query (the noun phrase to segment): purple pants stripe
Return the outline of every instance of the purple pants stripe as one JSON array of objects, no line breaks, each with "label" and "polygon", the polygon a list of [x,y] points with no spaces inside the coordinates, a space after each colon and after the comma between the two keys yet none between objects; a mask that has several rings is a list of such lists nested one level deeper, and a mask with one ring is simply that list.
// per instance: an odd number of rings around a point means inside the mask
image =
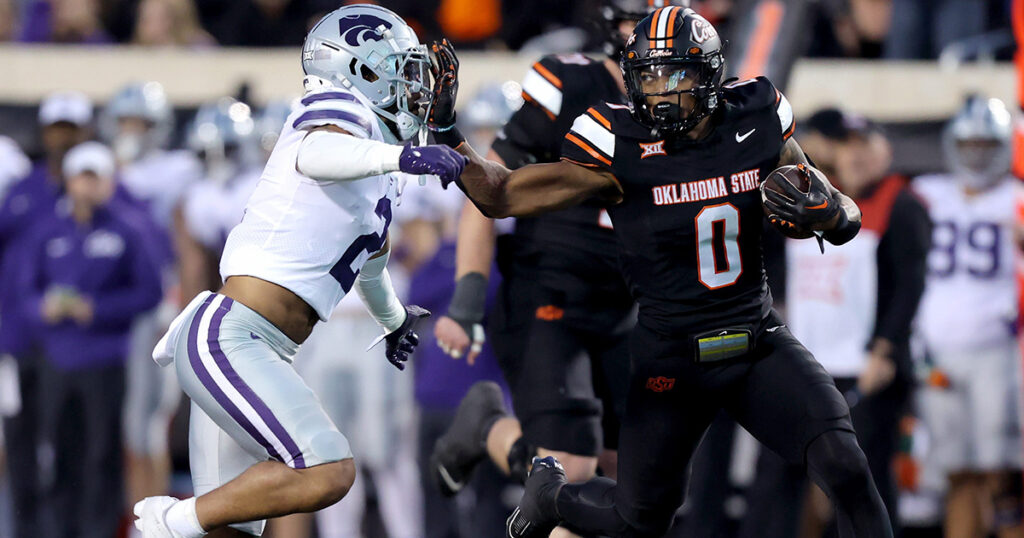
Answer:
[{"label": "purple pants stripe", "polygon": [[217,295],[211,294],[195,313],[189,329],[187,348],[190,363],[194,371],[206,389],[234,420],[262,446],[267,450],[269,455],[281,462],[285,461],[272,445],[253,425],[221,389],[213,379],[200,358],[198,348],[198,333],[201,320],[207,309]]},{"label": "purple pants stripe", "polygon": [[301,469],[306,467],[303,456],[297,445],[285,429],[264,402],[241,378],[232,367],[228,359],[221,349],[219,342],[219,331],[221,322],[226,313],[230,310],[233,304],[233,299],[225,297],[220,307],[214,314],[210,324],[208,338],[208,345],[217,365],[232,385],[253,408],[289,453],[292,459],[292,468]]}]

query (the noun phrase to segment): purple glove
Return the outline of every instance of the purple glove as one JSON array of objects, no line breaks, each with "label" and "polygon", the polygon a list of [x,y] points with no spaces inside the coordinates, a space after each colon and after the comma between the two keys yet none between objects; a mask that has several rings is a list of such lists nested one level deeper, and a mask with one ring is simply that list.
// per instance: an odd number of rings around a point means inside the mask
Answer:
[{"label": "purple glove", "polygon": [[447,146],[441,145],[414,146],[407,144],[400,155],[399,164],[400,171],[416,175],[430,174],[439,176],[443,186],[447,187],[447,185],[459,178],[469,159]]}]

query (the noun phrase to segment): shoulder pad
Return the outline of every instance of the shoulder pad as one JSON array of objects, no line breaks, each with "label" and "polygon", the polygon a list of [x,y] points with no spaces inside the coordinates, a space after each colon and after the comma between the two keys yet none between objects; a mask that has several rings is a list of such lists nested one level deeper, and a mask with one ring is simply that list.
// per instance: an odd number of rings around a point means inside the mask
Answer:
[{"label": "shoulder pad", "polygon": [[723,96],[730,109],[742,113],[755,113],[769,107],[777,114],[784,140],[788,139],[793,133],[795,129],[795,120],[792,108],[788,100],[766,77],[760,76],[754,78],[732,82],[723,86]]},{"label": "shoulder pad", "polygon": [[371,136],[375,115],[359,98],[352,93],[342,88],[333,87],[307,93],[300,101],[301,105],[296,113],[293,113],[292,128],[298,130],[309,129],[324,125],[337,125],[356,136],[367,138]]}]

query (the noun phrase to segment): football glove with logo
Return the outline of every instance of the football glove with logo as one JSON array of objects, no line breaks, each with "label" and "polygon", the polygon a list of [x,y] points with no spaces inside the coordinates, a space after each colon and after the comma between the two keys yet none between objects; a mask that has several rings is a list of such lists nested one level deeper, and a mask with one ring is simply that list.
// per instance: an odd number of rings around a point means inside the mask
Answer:
[{"label": "football glove with logo", "polygon": [[786,180],[775,183],[785,192],[781,193],[769,188],[762,188],[764,203],[769,213],[768,219],[774,224],[789,228],[816,231],[825,231],[831,228],[835,219],[841,210],[840,203],[834,198],[829,186],[817,170],[801,164],[797,167],[808,183],[808,192],[803,192]]}]

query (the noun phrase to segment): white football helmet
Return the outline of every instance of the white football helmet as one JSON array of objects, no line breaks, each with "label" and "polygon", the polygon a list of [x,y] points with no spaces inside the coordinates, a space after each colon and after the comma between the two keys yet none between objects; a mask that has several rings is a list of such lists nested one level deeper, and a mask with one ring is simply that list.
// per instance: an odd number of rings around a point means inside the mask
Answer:
[{"label": "white football helmet", "polygon": [[1010,169],[1012,156],[1011,143],[1013,129],[1011,114],[1004,103],[998,99],[969,96],[963,107],[948,124],[943,134],[943,143],[947,164],[956,177],[970,187],[983,189],[1005,178]]},{"label": "white football helmet", "polygon": [[365,99],[378,116],[393,123],[401,140],[409,139],[423,127],[429,102],[429,59],[426,46],[420,43],[414,31],[399,16],[383,7],[359,4],[342,7],[332,12],[319,21],[307,35],[302,51],[302,65],[305,73],[356,92]]}]

